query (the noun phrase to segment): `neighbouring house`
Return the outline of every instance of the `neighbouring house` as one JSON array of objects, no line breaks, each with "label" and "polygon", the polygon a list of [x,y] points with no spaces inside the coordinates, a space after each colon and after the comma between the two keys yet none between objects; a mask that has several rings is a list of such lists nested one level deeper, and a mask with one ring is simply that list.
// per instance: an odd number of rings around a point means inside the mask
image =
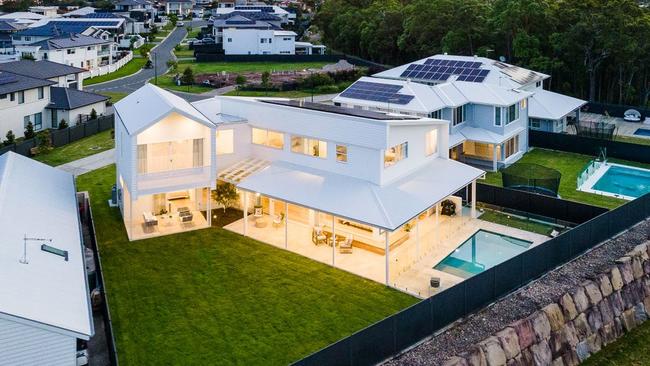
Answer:
[{"label": "neighbouring house", "polygon": [[0,64],[0,113],[3,117],[0,121],[0,140],[4,138],[10,129],[16,137],[22,137],[27,123],[31,122],[35,131],[51,128],[58,128],[60,120],[64,117],[70,126],[77,122],[87,120],[93,108],[99,116],[106,113],[105,103],[106,97],[92,93],[82,91],[81,69],[48,61],[37,61],[24,60],[15,62]]},{"label": "neighbouring house", "polygon": [[[149,83],[115,104],[116,170],[119,204],[130,241],[209,227],[213,219],[222,212],[210,193],[216,186],[229,184],[236,186],[238,198],[230,204],[243,210],[242,218],[225,228],[330,264],[393,286],[394,278],[404,272],[402,266],[420,259],[416,252],[430,242],[436,233],[423,235],[441,222],[445,222],[445,235],[453,235],[454,230],[476,221],[476,201],[471,199],[465,209],[454,193],[470,188],[475,198],[475,181],[484,175],[483,171],[449,158],[449,121],[432,118],[381,113],[298,101],[228,97],[217,97],[191,103]],[[452,216],[441,218],[441,212]]]},{"label": "neighbouring house", "polygon": [[481,57],[437,55],[388,70],[359,80],[332,100],[337,105],[352,108],[383,111],[391,113],[439,118],[449,121],[450,156],[454,159],[494,171],[517,161],[528,149],[528,127],[544,129],[540,120],[551,121],[559,125],[558,130],[563,131],[568,115],[578,115],[584,101],[543,90],[543,82],[549,76],[537,72]]},{"label": "neighbouring house", "polygon": [[28,8],[29,12],[42,15],[45,17],[52,18],[58,17],[58,6],[32,6]]},{"label": "neighbouring house", "polygon": [[17,24],[28,25],[32,24],[43,19],[47,19],[43,15],[30,12],[14,12],[0,15],[0,20],[10,20]]},{"label": "neighbouring house", "polygon": [[225,55],[283,55],[306,54],[324,54],[325,46],[315,46],[306,42],[295,42],[296,32],[285,30],[280,27],[281,20],[275,15],[263,12],[242,12],[236,11],[211,17],[213,24],[213,35],[217,44],[222,47]]},{"label": "neighbouring house", "polygon": [[58,128],[61,120],[65,120],[71,125],[82,123],[90,119],[91,114],[94,109],[98,116],[106,113],[106,102],[109,98],[102,95],[70,88],[60,87],[50,87],[50,103],[45,108],[50,111],[51,128]]},{"label": "neighbouring house", "polygon": [[152,1],[144,0],[119,0],[115,5],[115,10],[119,12],[129,12],[133,10],[142,10],[153,11],[155,7]]},{"label": "neighbouring house", "polygon": [[191,15],[194,4],[194,0],[167,0],[165,4],[165,10],[166,14],[175,14],[178,16],[183,18]]},{"label": "neighbouring house", "polygon": [[46,60],[37,61],[31,60],[21,60],[12,62],[0,63],[0,71],[4,71],[25,76],[42,79],[47,79],[56,83],[55,85],[61,87],[66,87],[83,90],[83,75],[84,69]]},{"label": "neighbouring house", "polygon": [[[263,3],[243,4],[236,3],[234,6],[221,6],[220,2],[219,5],[216,9],[216,14],[219,15],[228,14],[233,12],[256,13],[262,13],[274,15],[280,19],[282,24],[294,24],[297,15],[288,11],[276,5],[268,5]],[[224,5],[230,5],[234,3],[224,3]]]},{"label": "neighbouring house", "polygon": [[3,243],[0,247],[0,290],[0,365],[77,365],[78,341],[88,341],[94,334],[94,330],[82,237],[74,177],[68,173],[12,152],[8,152],[0,156],[0,225],[2,229]]}]

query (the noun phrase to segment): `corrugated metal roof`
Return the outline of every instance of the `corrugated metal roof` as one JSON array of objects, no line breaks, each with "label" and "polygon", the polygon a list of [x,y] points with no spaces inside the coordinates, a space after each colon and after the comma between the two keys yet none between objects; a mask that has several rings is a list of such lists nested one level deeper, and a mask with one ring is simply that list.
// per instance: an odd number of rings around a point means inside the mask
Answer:
[{"label": "corrugated metal roof", "polygon": [[4,63],[0,63],[0,71],[5,71],[21,75],[37,78],[46,79],[73,74],[81,73],[86,70],[79,68],[59,63],[57,63],[46,60],[35,61],[31,60],[21,60],[17,61]]},{"label": "corrugated metal roof", "polygon": [[108,100],[108,97],[98,94],[78,90],[74,88],[58,87],[50,87],[51,102],[46,108],[56,109],[70,110],[97,103]]}]

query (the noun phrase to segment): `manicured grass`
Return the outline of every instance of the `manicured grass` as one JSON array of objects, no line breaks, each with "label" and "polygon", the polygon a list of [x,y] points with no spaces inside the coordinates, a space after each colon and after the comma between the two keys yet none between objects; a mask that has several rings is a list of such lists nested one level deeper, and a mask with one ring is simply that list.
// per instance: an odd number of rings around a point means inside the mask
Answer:
[{"label": "manicured grass", "polygon": [[[189,86],[185,85],[178,86],[174,83],[173,78],[171,74],[165,74],[167,75],[158,76],[158,82],[156,85],[162,88],[179,91],[190,93],[202,93],[210,91],[215,88],[196,85]],[[150,83],[155,84],[154,78],[149,80]]]},{"label": "manicured grass", "polygon": [[[259,97],[270,97],[293,98],[301,98],[310,97],[312,94],[309,92],[297,90],[291,91],[285,91],[275,92],[271,91],[267,93],[262,91],[239,91],[235,90],[226,93],[223,95],[232,96]],[[314,95],[318,95],[318,93],[314,93]]]},{"label": "manicured grass", "polygon": [[121,365],[278,365],[287,364],[300,358],[416,302],[414,298],[376,283],[297,255],[218,228],[207,229],[128,243],[118,209],[108,207],[106,203],[115,180],[115,166],[108,167],[80,176],[77,181],[79,190],[89,190],[106,283],[106,289],[116,335],[118,353]]},{"label": "manicured grass", "polygon": [[199,63],[182,61],[179,64],[179,70],[184,70],[188,65],[193,69],[195,74],[208,73],[217,73],[223,71],[231,73],[259,72],[270,71],[285,71],[302,70],[310,68],[321,68],[329,62],[298,62],[294,63],[290,62],[203,62]]},{"label": "manicured grass", "polygon": [[491,222],[527,231],[548,236],[553,230],[552,226],[516,217],[507,214],[486,209],[479,218],[482,220]]},{"label": "manicured grass", "polygon": [[189,49],[190,48],[186,45],[182,45],[180,51],[175,50],[173,51],[177,58],[187,58],[194,57],[194,51]]},{"label": "manicured grass", "polygon": [[629,136],[622,136],[620,135],[615,137],[616,142],[617,141],[636,144],[643,145],[650,145],[650,138],[637,137]]},{"label": "manicured grass", "polygon": [[88,79],[84,79],[84,85],[91,85],[112,80],[123,77],[128,76],[137,72],[142,69],[142,68],[146,62],[146,58],[138,57],[134,56],[134,58],[123,66],[123,67],[112,73]]},{"label": "manicured grass", "polygon": [[643,366],[649,364],[650,343],[648,341],[650,338],[650,322],[646,322],[637,328],[628,333],[614,343],[610,344],[602,349],[597,353],[586,360],[583,364],[585,366]]},{"label": "manicured grass", "polygon": [[116,103],[120,100],[128,95],[128,93],[120,92],[101,92],[100,94],[104,95],[110,98],[111,103]]},{"label": "manicured grass", "polygon": [[70,144],[55,148],[46,153],[39,154],[33,158],[37,160],[52,166],[56,166],[102,152],[110,149],[114,147],[114,141],[111,137],[111,130],[107,130],[74,142]]},{"label": "manicured grass", "polygon": [[[536,148],[526,154],[517,163],[533,163],[559,170],[562,175],[560,183],[559,192],[560,196],[564,199],[571,200],[608,208],[615,208],[625,203],[625,200],[579,191],[577,189],[577,178],[583,168],[595,157],[591,156]],[[502,182],[501,172],[492,173],[487,173],[485,183],[501,186]],[[619,163],[627,165],[650,168],[650,165],[614,159],[607,159],[611,162]]]}]

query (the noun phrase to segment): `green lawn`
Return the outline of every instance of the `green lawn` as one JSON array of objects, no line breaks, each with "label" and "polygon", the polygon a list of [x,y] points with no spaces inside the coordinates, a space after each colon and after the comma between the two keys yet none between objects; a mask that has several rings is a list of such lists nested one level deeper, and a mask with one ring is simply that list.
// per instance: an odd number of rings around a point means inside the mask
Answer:
[{"label": "green lawn", "polygon": [[266,71],[284,71],[301,70],[311,68],[321,68],[325,65],[330,63],[326,62],[274,62],[205,62],[197,63],[189,61],[181,61],[179,64],[179,70],[182,72],[188,65],[193,69],[195,74],[208,73],[217,73],[223,71],[231,73],[260,72],[259,73]]},{"label": "green lawn", "polygon": [[33,158],[37,160],[52,166],[56,166],[85,157],[96,154],[100,152],[108,150],[114,147],[114,141],[111,137],[111,130],[107,130],[74,142],[70,144],[55,148],[46,153],[39,154]]},{"label": "green lawn", "polygon": [[[158,76],[158,82],[156,85],[162,88],[179,91],[193,93],[201,93],[210,91],[215,88],[203,86],[197,85],[191,85],[188,89],[187,85],[178,86],[174,83],[173,78],[171,74],[165,74],[167,75]],[[150,83],[155,84],[154,78],[149,80]]]},{"label": "green lawn", "polygon": [[208,229],[128,243],[118,209],[107,206],[111,186],[115,183],[114,165],[77,177],[78,189],[89,191],[101,253],[108,298],[116,334],[118,354],[122,365],[278,365],[287,364],[300,358],[416,302],[414,298],[376,283],[303,257],[218,228]]},{"label": "green lawn", "polygon": [[597,353],[586,360],[582,365],[587,366],[644,366],[649,364],[650,343],[648,341],[650,338],[650,322],[646,322],[637,328],[628,333],[614,343],[610,344]]},{"label": "green lawn", "polygon": [[128,95],[128,93],[122,92],[101,92],[99,93],[110,98],[110,102],[114,104],[115,103],[116,103],[120,100]]},{"label": "green lawn", "polygon": [[186,45],[182,45],[180,51],[175,50],[173,51],[177,58],[187,58],[194,57],[194,51],[189,49],[190,48]]},{"label": "green lawn", "polygon": [[643,145],[650,145],[650,138],[637,137],[629,136],[624,136],[620,135],[615,137],[616,142],[617,141],[636,144]]},{"label": "green lawn", "polygon": [[[290,98],[301,98],[310,97],[312,94],[308,91],[297,90],[289,91],[270,92],[256,91],[235,91],[226,92],[224,95],[231,96],[259,97],[267,97]],[[322,93],[315,92],[313,95],[318,95]]]},{"label": "green lawn", "polygon": [[482,220],[491,222],[527,231],[543,235],[549,236],[553,230],[552,226],[512,216],[504,213],[486,209],[479,218]]},{"label": "green lawn", "polygon": [[[516,163],[533,163],[559,170],[562,175],[559,191],[560,196],[564,199],[571,200],[608,208],[615,208],[625,203],[625,200],[579,191],[577,189],[577,178],[582,169],[595,157],[591,156],[536,148],[526,154]],[[501,172],[488,172],[484,183],[502,186],[502,181]],[[609,161],[638,167],[650,168],[650,165],[614,159],[608,159]]]},{"label": "green lawn", "polygon": [[112,73],[104,75],[98,76],[88,79],[83,80],[84,85],[91,85],[112,80],[123,77],[133,74],[142,69],[142,68],[146,62],[146,58],[134,56],[134,58],[123,66],[123,67]]}]

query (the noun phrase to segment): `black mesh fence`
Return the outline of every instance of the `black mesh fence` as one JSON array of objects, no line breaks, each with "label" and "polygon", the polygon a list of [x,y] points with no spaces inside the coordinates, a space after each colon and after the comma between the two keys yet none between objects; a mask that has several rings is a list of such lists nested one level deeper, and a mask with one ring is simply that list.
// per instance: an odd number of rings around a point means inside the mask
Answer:
[{"label": "black mesh fence", "polygon": [[[60,147],[76,141],[113,128],[114,124],[114,115],[101,116],[96,119],[87,121],[64,129],[49,131],[51,143],[53,147]],[[31,149],[38,146],[38,138],[23,140],[19,142],[0,148],[0,156],[6,152],[12,151],[25,156],[31,156]]]},{"label": "black mesh fence", "polygon": [[522,163],[518,163],[504,169],[502,171],[503,186],[509,188],[537,193],[554,197],[557,196],[562,175],[559,171],[538,164]]},{"label": "black mesh fence", "polygon": [[[502,263],[441,292],[321,350],[294,363],[299,366],[332,364],[333,365],[372,365],[391,357],[456,321],[489,304],[572,259],[602,242],[627,229],[650,216],[650,193],[611,211],[602,212],[568,231]],[[539,199],[545,199],[549,197],[535,195]],[[488,190],[487,193],[496,194],[496,191]],[[597,214],[596,210],[588,214]]]},{"label": "black mesh fence", "polygon": [[612,140],[614,138],[616,129],[616,125],[612,123],[605,122],[585,121],[581,121],[575,125],[576,133],[578,136],[585,137],[600,139]]},{"label": "black mesh fence", "polygon": [[573,135],[531,130],[529,133],[529,140],[530,146],[554,150],[564,151],[593,156],[598,156],[603,147],[606,149],[607,157],[615,158],[643,163],[650,163],[650,146],[622,142],[613,140],[609,140],[587,137]]}]

